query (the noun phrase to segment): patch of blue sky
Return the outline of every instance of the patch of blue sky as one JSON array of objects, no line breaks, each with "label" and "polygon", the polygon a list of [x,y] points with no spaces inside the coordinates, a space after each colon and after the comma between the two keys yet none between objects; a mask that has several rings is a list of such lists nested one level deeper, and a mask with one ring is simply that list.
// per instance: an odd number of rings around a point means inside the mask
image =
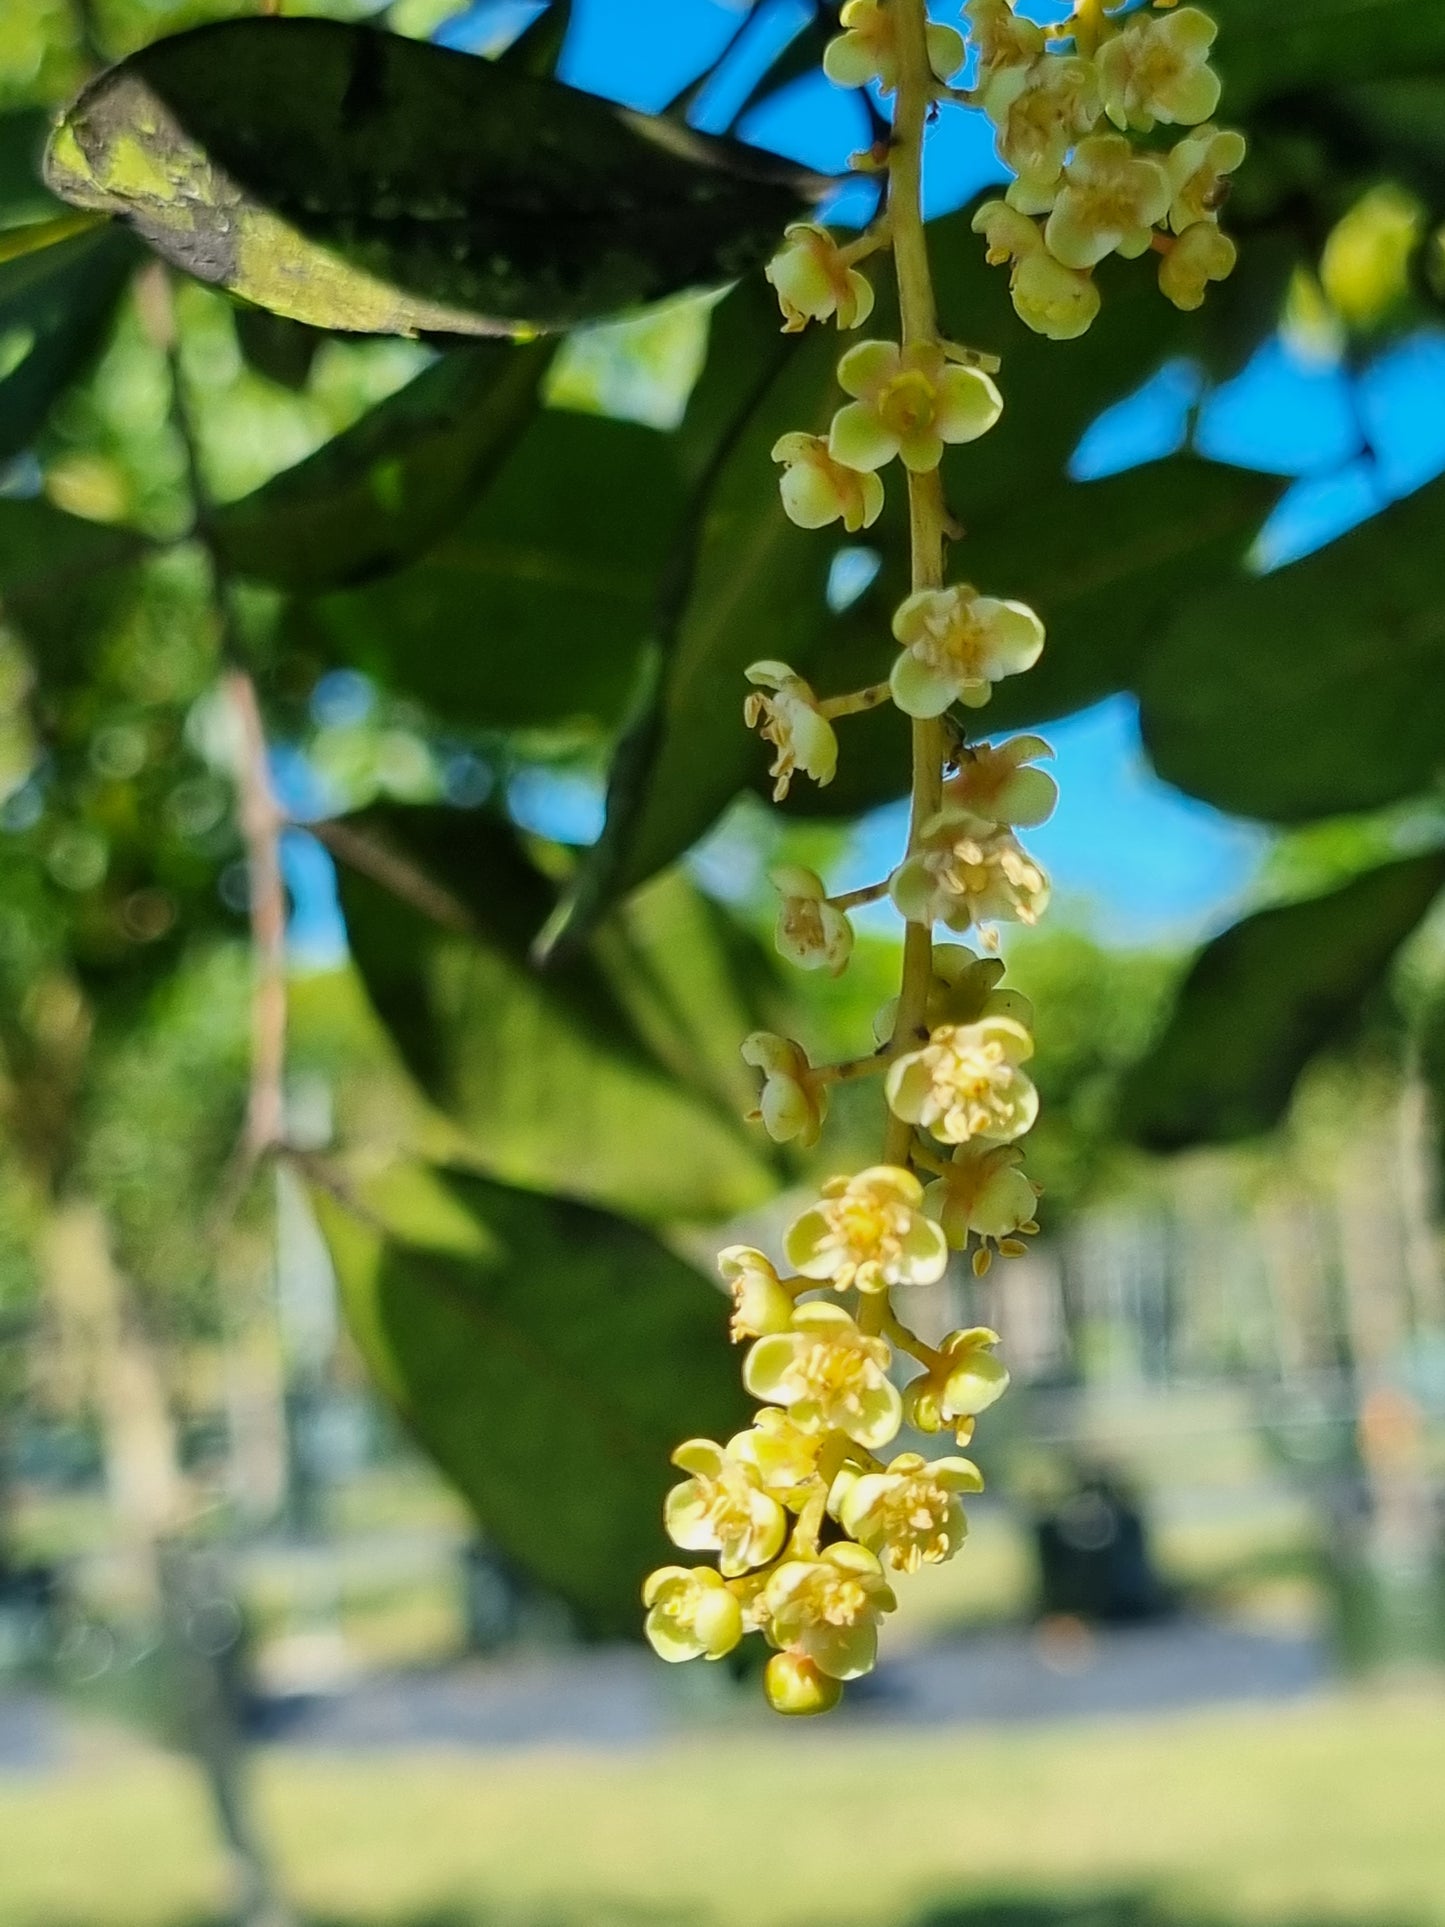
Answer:
[{"label": "patch of blue sky", "polygon": [[507,784],[507,810],[512,820],[525,830],[554,842],[576,846],[591,845],[600,836],[605,818],[605,791],[601,781],[585,773],[534,766],[517,771]]},{"label": "patch of blue sky", "polygon": [[311,971],[338,968],[347,958],[346,929],[339,898],[336,873],[331,857],[313,835],[301,829],[284,831],[280,841],[281,866],[290,901],[287,935],[288,961],[292,968]]},{"label": "patch of blue sky", "polygon": [[1201,393],[1201,377],[1196,367],[1185,360],[1170,361],[1136,391],[1101,414],[1085,432],[1070,461],[1069,472],[1074,479],[1084,481],[1110,476],[1149,461],[1163,458],[1182,448],[1188,434],[1190,415]]}]

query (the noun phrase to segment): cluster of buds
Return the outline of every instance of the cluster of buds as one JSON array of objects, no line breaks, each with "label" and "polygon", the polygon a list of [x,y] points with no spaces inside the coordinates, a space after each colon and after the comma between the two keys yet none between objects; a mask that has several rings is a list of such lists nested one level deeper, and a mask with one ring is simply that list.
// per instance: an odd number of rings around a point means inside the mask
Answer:
[{"label": "cluster of buds", "polygon": [[[875,305],[861,261],[893,244],[908,324],[903,341],[866,340],[845,350],[837,370],[843,398],[826,434],[788,433],[775,446],[784,512],[803,528],[869,528],[884,507],[883,473],[895,459],[908,471],[914,584],[891,618],[897,652],[880,682],[827,697],[783,661],[753,663],[743,717],[771,747],[775,800],[799,773],[825,786],[837,772],[843,719],[890,702],[913,721],[915,783],[908,845],[890,876],[836,897],[816,872],[790,863],[776,869],[778,951],[799,968],[841,973],[855,948],[849,910],[887,897],[911,928],[901,997],[875,1016],[873,1050],[849,1063],[815,1065],[798,1040],[759,1031],[742,1048],[762,1082],[753,1117],[775,1141],[809,1148],[820,1139],[835,1084],[878,1075],[889,1112],[882,1162],[826,1181],[785,1233],[780,1269],[763,1251],[732,1245],[720,1257],[747,1391],[760,1403],[750,1428],[726,1442],[690,1439],[673,1456],[684,1475],[665,1503],[665,1530],[680,1550],[715,1555],[716,1566],[664,1566],[646,1581],[647,1636],[664,1659],[723,1658],[754,1630],[774,1649],[764,1676],[769,1703],[785,1714],[824,1711],[876,1660],[879,1621],[896,1607],[893,1579],[954,1556],[967,1534],[962,1498],[983,1488],[972,1461],[912,1449],[944,1434],[960,1449],[1009,1381],[993,1331],[974,1325],[931,1346],[900,1316],[910,1290],[939,1283],[960,1252],[980,1277],[1039,1229],[1021,1144],[1038,1115],[1031,1005],[1003,981],[995,924],[1033,924],[1048,906],[1049,882],[1017,837],[1050,817],[1058,796],[1041,737],[970,741],[965,730],[1003,679],[1034,667],[1046,638],[1032,609],[947,578],[946,540],[953,528],[938,473],[944,448],[982,437],[1002,412],[994,360],[934,335],[917,182],[924,123],[966,54],[958,34],[927,22],[922,0],[848,0],[824,67],[838,84],[898,89],[913,143],[908,170],[894,173],[885,220],[846,248],[816,225],[791,228],[768,271],[789,334],[817,321],[855,328]],[[1243,149],[1204,127],[1165,161],[1137,157],[1124,136],[1093,132],[1102,112],[1123,128],[1204,121],[1218,100],[1196,11],[1106,17],[1094,0],[1081,0],[1065,47],[1014,14],[1008,0],[971,0],[966,9],[980,61],[979,94],[1019,175],[1010,199],[982,212],[1011,236],[1019,311],[1046,334],[1078,334],[1092,316],[1090,270],[1108,250],[1141,253],[1158,223],[1174,224],[1164,265],[1205,258],[1192,234],[1212,225],[1221,180]],[[980,944],[933,943],[938,924]]]},{"label": "cluster of buds", "polygon": [[[1220,81],[1208,61],[1217,26],[1205,12],[1167,0],[1105,8],[1099,0],[1078,0],[1072,18],[1047,30],[1015,15],[1012,0],[969,0],[964,10],[979,60],[970,101],[983,109],[994,127],[999,155],[1016,174],[1005,195],[979,208],[973,227],[985,237],[990,262],[1009,265],[1013,306],[1029,328],[1056,340],[1086,332],[1101,307],[1093,270],[1111,253],[1131,259],[1156,252],[1160,291],[1181,310],[1200,307],[1209,283],[1227,278],[1236,263],[1236,246],[1220,228],[1218,214],[1247,148],[1242,134],[1209,124],[1220,98]],[[1170,143],[1168,130],[1190,130]]]}]

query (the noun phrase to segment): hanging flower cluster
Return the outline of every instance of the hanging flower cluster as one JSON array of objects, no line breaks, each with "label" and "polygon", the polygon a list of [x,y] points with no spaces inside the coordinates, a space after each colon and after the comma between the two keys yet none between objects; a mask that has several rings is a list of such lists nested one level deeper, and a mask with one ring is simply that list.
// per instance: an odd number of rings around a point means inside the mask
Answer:
[{"label": "hanging flower cluster", "polygon": [[[1127,0],[1107,12],[1101,0],[1081,0],[1069,21],[1047,30],[1015,15],[1011,0],[968,0],[964,10],[979,57],[975,86],[964,98],[983,109],[995,129],[997,150],[1016,175],[1003,198],[986,202],[974,217],[991,263],[1008,265],[1014,307],[1029,328],[1056,340],[1085,333],[1100,309],[1094,270],[1111,253],[1130,259],[1156,252],[1160,290],[1181,310],[1200,307],[1209,283],[1226,279],[1236,263],[1236,246],[1219,226],[1218,214],[1247,148],[1242,134],[1210,125],[1222,87],[1208,60],[1218,27],[1204,11],[1169,0]],[[1167,145],[1176,128],[1190,131]]]},{"label": "hanging flower cluster", "polygon": [[[897,92],[887,214],[846,248],[813,224],[790,229],[768,271],[789,333],[817,320],[857,327],[875,305],[859,263],[891,245],[899,288],[902,340],[865,340],[843,353],[837,372],[844,398],[826,434],[788,433],[775,446],[784,511],[803,528],[868,528],[884,508],[883,473],[896,459],[907,474],[912,582],[891,619],[897,651],[885,681],[826,697],[783,661],[752,664],[743,716],[771,748],[775,799],[800,775],[826,786],[839,763],[838,722],[889,701],[912,720],[914,778],[909,843],[890,877],[835,898],[817,872],[792,864],[776,869],[778,950],[799,968],[842,972],[854,947],[849,909],[888,896],[909,926],[901,994],[874,1019],[875,1050],[847,1064],[814,1065],[798,1040],[759,1031],[742,1048],[762,1079],[753,1117],[777,1143],[816,1144],[836,1083],[877,1074],[888,1106],[881,1162],[828,1180],[785,1233],[780,1258],[740,1245],[720,1253],[745,1388],[759,1404],[749,1428],[725,1442],[694,1438],[673,1454],[683,1477],[666,1500],[665,1527],[678,1549],[713,1555],[715,1567],[664,1566],[645,1585],[647,1637],[665,1660],[720,1659],[754,1630],[774,1649],[764,1674],[768,1701],[783,1714],[822,1712],[875,1663],[880,1620],[897,1606],[893,1579],[954,1556],[967,1536],[963,1498],[983,1488],[979,1470],[964,1456],[924,1457],[900,1433],[970,1444],[976,1421],[1008,1387],[994,1331],[968,1327],[930,1346],[904,1321],[909,1291],[939,1282],[954,1252],[969,1252],[975,1275],[1025,1250],[1040,1193],[1024,1171],[1022,1143],[1038,1113],[1030,1003],[1003,983],[994,925],[1035,922],[1048,905],[1049,882],[1016,835],[1047,820],[1058,797],[1041,737],[967,742],[964,721],[987,706],[995,684],[1036,664],[1046,636],[1032,609],[947,577],[947,543],[957,529],[942,497],[942,451],[987,434],[1003,410],[993,360],[939,335],[918,195],[925,125],[966,53],[958,34],[927,22],[924,0],[849,0],[824,65],[835,82]],[[1025,204],[992,203],[990,243],[1016,258],[1015,299],[1030,261],[1093,296],[1088,270],[1109,250],[1141,252],[1156,224],[1176,222],[1179,247],[1214,218],[1220,176],[1239,160],[1231,138],[1204,127],[1164,162],[1139,158],[1124,136],[1093,133],[1101,112],[1126,127],[1205,119],[1218,100],[1195,10],[1117,21],[1081,0],[1065,52],[1002,0],[969,0],[985,104],[1006,135]],[[936,925],[978,936],[984,951],[932,940]]]}]

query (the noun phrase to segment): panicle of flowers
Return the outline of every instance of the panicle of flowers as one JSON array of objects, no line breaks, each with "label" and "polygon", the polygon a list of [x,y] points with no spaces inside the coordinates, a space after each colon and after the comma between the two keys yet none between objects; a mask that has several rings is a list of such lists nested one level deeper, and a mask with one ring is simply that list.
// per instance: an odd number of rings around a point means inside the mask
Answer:
[{"label": "panicle of flowers", "polygon": [[[870,230],[845,244],[814,223],[791,227],[767,272],[789,335],[817,322],[858,328],[876,309],[864,261],[893,249],[902,338],[862,340],[842,352],[833,420],[784,434],[775,445],[783,512],[802,529],[870,529],[885,511],[885,475],[898,463],[908,503],[910,582],[896,591],[874,683],[830,693],[783,660],[748,667],[744,719],[772,749],[773,798],[782,801],[796,777],[833,782],[849,718],[888,703],[911,721],[914,779],[909,840],[891,873],[865,888],[833,893],[818,871],[788,861],[774,868],[777,951],[798,969],[840,974],[855,953],[854,910],[888,899],[910,927],[900,995],[876,1015],[872,1049],[847,1063],[814,1063],[802,1041],[765,1031],[746,1038],[741,1054],[761,1078],[752,1117],[775,1142],[807,1151],[820,1140],[833,1090],[857,1078],[881,1080],[886,1134],[878,1163],[824,1179],[797,1211],[775,1254],[731,1244],[718,1257],[754,1419],[732,1439],[685,1441],[663,1519],[672,1543],[715,1564],[663,1566],[645,1582],[646,1636],[665,1660],[722,1659],[752,1632],[773,1648],[763,1679],[769,1704],[786,1715],[825,1712],[876,1659],[880,1622],[898,1606],[893,1580],[954,1556],[967,1540],[966,1499],[984,1484],[972,1460],[915,1449],[945,1433],[961,1448],[1010,1382],[994,1330],[969,1325],[930,1345],[905,1320],[910,1292],[939,1284],[958,1252],[981,1278],[997,1256],[1018,1258],[1039,1226],[1022,1144],[1037,1115],[1032,1006],[1003,980],[993,924],[1033,924],[1048,906],[1049,882],[1017,836],[1047,821],[1058,798],[1042,737],[971,734],[1000,682],[1031,670],[1045,649],[1044,624],[1028,605],[949,574],[947,544],[962,535],[944,497],[943,455],[991,432],[1003,410],[998,360],[938,332],[917,187],[924,130],[938,105],[964,97],[983,105],[1018,179],[978,216],[992,260],[1010,262],[1015,303],[1030,325],[1059,338],[1083,332],[1100,305],[1092,273],[1104,256],[1158,251],[1165,293],[1187,307],[1234,261],[1216,216],[1244,142],[1208,124],[1219,94],[1207,57],[1214,27],[1197,9],[1080,3],[1065,29],[1046,30],[1015,14],[1010,0],[967,0],[964,13],[978,66],[969,96],[946,85],[965,57],[959,35],[928,22],[923,0],[848,0],[824,65],[833,81],[896,96],[887,211]],[[1170,151],[1143,149],[1133,137],[1163,124],[1191,130]],[[933,941],[939,923],[984,945]]]},{"label": "panicle of flowers", "polygon": [[1155,252],[1160,290],[1177,308],[1194,309],[1202,305],[1208,284],[1228,277],[1238,253],[1218,221],[1233,175],[1246,156],[1244,136],[1211,124],[1222,88],[1209,59],[1218,27],[1203,9],[1166,0],[1077,1],[1071,18],[1046,31],[1014,15],[1011,0],[970,0],[964,10],[978,66],[968,101],[982,108],[994,127],[998,154],[1016,175],[1003,196],[980,206],[972,225],[985,239],[988,261],[1008,266],[1014,308],[1030,329],[1054,339],[1071,339],[1087,331],[1102,305],[1093,272],[1110,254],[1132,259]]}]

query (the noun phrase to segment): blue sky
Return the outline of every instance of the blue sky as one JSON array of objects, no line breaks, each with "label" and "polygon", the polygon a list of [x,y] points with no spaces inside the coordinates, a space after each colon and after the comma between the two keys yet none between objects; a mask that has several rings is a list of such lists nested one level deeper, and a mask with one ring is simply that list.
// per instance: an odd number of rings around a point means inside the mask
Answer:
[{"label": "blue sky", "polygon": [[[1396,344],[1353,377],[1329,356],[1277,338],[1265,344],[1240,376],[1202,399],[1196,371],[1175,363],[1094,425],[1074,456],[1080,480],[1107,474],[1180,448],[1196,408],[1193,447],[1209,458],[1295,478],[1261,535],[1255,561],[1270,569],[1307,553],[1445,469],[1445,330],[1433,329]],[[1191,940],[1222,923],[1245,900],[1269,843],[1267,831],[1229,819],[1159,782],[1144,759],[1132,703],[1119,697],[1049,729],[1064,801],[1053,821],[1028,839],[1053,876],[1060,908],[1121,941]],[[663,106],[727,45],[742,16],[724,0],[576,0],[562,71],[568,82],[651,111]],[[827,171],[838,171],[866,136],[861,103],[819,78],[796,84],[781,102],[745,116],[740,131],[748,138]],[[930,214],[944,213],[1003,175],[982,115],[957,110],[943,115],[930,143],[924,186]],[[698,106],[702,126],[722,126],[806,13],[796,0],[761,0],[753,21]],[[597,833],[601,796],[584,784],[537,778],[512,796],[519,815],[547,832],[580,842]],[[504,39],[535,11],[522,0],[481,0],[443,31],[449,44],[479,50]],[[897,811],[883,811],[864,825],[841,887],[868,880],[892,860],[902,826]],[[335,931],[315,857],[307,852],[298,884],[298,946],[323,945]],[[841,197],[834,218],[867,218],[866,197],[851,191]],[[944,0],[934,17],[956,20],[959,7]],[[1040,0],[1026,10],[1059,16]]]}]

